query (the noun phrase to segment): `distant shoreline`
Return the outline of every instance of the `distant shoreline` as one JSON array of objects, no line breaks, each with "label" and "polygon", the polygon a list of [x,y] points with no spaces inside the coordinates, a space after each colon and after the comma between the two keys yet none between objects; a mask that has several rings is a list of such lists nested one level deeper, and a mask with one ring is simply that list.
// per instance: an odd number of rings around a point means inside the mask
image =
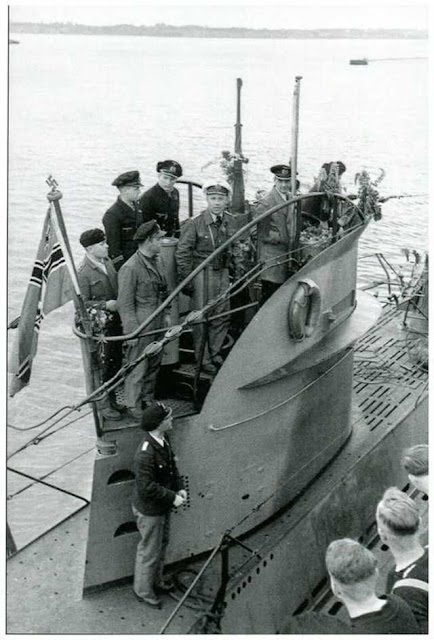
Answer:
[{"label": "distant shoreline", "polygon": [[70,23],[44,23],[10,22],[10,33],[81,35],[120,35],[154,37],[218,38],[259,39],[428,39],[428,31],[409,29],[269,29],[232,28],[215,28],[192,25],[184,26],[174,26],[163,24],[148,26],[120,25],[106,26],[95,26]]}]

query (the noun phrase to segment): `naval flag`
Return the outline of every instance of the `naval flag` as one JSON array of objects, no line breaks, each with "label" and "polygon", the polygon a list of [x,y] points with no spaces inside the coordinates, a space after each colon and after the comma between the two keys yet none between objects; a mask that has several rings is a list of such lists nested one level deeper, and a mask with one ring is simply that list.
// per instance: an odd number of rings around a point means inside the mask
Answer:
[{"label": "naval flag", "polygon": [[16,337],[9,362],[9,370],[13,375],[10,380],[9,393],[11,397],[29,383],[33,358],[36,354],[39,330],[43,319],[48,313],[61,306],[73,298],[74,289],[78,286],[74,281],[75,277],[68,264],[68,255],[60,232],[58,228],[56,217],[51,203],[45,218],[42,236],[23,304]]}]

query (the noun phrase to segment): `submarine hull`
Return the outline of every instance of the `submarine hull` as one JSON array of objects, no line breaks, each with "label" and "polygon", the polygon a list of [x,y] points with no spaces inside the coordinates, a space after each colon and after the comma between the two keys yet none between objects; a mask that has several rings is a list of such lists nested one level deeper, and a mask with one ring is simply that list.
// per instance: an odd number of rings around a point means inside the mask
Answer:
[{"label": "submarine hull", "polygon": [[[286,282],[258,312],[233,348],[213,383],[200,413],[175,419],[171,440],[188,493],[187,503],[172,514],[171,536],[166,558],[168,564],[203,553],[216,545],[225,531],[240,535],[264,522],[301,492],[342,447],[351,433],[350,415],[352,391],[353,343],[377,321],[381,311],[381,305],[369,294],[355,294],[355,272],[358,238],[363,229],[359,229],[325,250]],[[84,587],[85,591],[132,575],[138,535],[131,510],[131,494],[134,481],[130,465],[142,434],[137,426],[125,429],[121,426],[103,435],[106,442],[116,444],[116,455],[98,454],[95,464]],[[317,283],[322,293],[322,310],[314,333],[302,341],[292,340],[288,327],[288,310],[295,291],[306,278]],[[334,277],[330,278],[330,262],[334,268]]]}]

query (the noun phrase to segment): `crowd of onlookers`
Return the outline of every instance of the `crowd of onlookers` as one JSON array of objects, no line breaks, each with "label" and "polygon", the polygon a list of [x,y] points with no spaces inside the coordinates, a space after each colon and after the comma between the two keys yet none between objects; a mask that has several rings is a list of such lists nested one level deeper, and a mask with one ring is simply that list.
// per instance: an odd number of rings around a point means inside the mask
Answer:
[{"label": "crowd of onlookers", "polygon": [[[389,487],[376,507],[376,521],[379,540],[388,547],[393,560],[393,566],[388,573],[384,589],[380,589],[377,557],[369,548],[350,538],[337,539],[331,542],[326,550],[325,561],[333,594],[344,605],[348,615],[346,620],[327,614],[310,612],[289,618],[280,633],[359,634],[415,634],[428,633],[428,559],[427,528],[423,525],[417,504],[409,495],[395,487]],[[410,481],[418,491],[428,496],[428,444],[419,444],[408,449],[403,454],[402,463]]]}]

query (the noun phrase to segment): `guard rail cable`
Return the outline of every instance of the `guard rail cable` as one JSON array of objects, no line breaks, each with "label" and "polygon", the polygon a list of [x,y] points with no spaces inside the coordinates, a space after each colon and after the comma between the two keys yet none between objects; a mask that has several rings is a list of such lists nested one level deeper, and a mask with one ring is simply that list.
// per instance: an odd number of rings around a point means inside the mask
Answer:
[{"label": "guard rail cable", "polygon": [[[236,289],[240,281],[257,269],[253,279],[257,278],[261,264],[257,264],[250,271],[237,281],[233,283],[219,296],[215,299],[210,301],[200,310],[191,311],[180,325],[176,325],[166,330],[165,334],[161,340],[153,342],[146,346],[140,356],[124,365],[112,378],[105,382],[79,402],[73,405],[66,405],[49,416],[44,421],[21,430],[30,430],[46,424],[62,411],[67,410],[66,413],[46,427],[45,431],[52,427],[75,411],[79,411],[84,405],[101,400],[105,395],[119,386],[127,374],[146,358],[159,353],[167,343],[178,338],[185,329],[199,321],[203,322],[207,312],[227,297],[230,291],[235,290],[233,295],[243,289]],[[218,256],[237,240],[270,216],[284,208],[298,203],[306,199],[321,196],[329,196],[324,192],[313,192],[294,197],[275,206],[256,217],[238,230],[203,261],[173,290],[162,304],[133,332],[120,336],[90,336],[97,342],[126,341],[138,337],[148,325],[164,311],[186,286]],[[367,220],[361,210],[356,206],[352,200],[341,194],[336,193],[332,195],[335,201],[347,202],[358,215],[362,222],[348,229],[349,233],[366,224]],[[284,261],[291,260],[298,252],[298,248],[281,255],[286,256]],[[87,339],[86,335],[74,328],[74,333],[82,339]],[[10,457],[33,442],[38,438],[33,438],[29,443],[25,444],[18,450],[12,453]],[[238,312],[234,308],[231,313]],[[243,288],[248,285],[244,283]]]}]

